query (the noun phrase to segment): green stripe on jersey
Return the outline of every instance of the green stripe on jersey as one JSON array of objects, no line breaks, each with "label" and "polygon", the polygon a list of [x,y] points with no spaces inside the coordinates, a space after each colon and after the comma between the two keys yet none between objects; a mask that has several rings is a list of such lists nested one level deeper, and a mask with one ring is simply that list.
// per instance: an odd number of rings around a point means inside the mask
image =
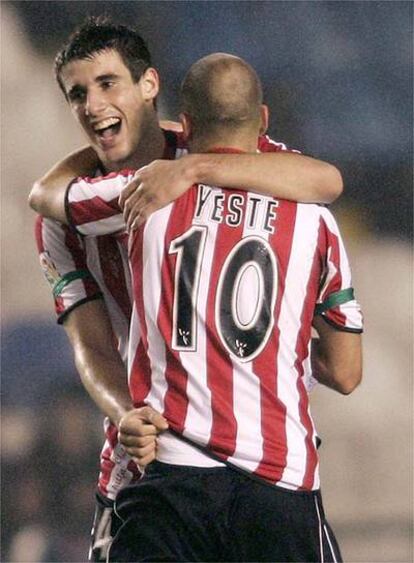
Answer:
[{"label": "green stripe on jersey", "polygon": [[315,309],[315,314],[320,314],[326,311],[331,308],[339,306],[354,299],[354,288],[348,288],[336,292],[331,294],[324,302],[317,305]]},{"label": "green stripe on jersey", "polygon": [[57,281],[53,287],[53,293],[54,297],[58,297],[66,286],[73,281],[79,279],[83,279],[91,276],[88,270],[77,270],[69,272],[64,275]]}]

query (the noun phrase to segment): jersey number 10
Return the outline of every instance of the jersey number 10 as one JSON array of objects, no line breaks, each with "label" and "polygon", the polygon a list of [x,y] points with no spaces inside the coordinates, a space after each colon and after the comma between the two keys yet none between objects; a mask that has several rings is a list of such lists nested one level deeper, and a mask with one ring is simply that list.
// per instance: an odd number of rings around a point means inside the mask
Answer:
[{"label": "jersey number 10", "polygon": [[[230,355],[240,361],[245,362],[253,360],[264,348],[269,338],[274,322],[273,312],[278,284],[276,259],[268,241],[257,236],[247,236],[239,241],[227,256],[219,274],[217,288],[210,287],[209,291],[215,291],[215,318],[216,330],[223,345]],[[178,351],[197,351],[197,304],[199,297],[200,278],[201,274],[209,276],[213,267],[203,262],[208,227],[192,226],[187,232],[170,242],[169,254],[177,254],[175,275],[173,317],[172,348]]]}]

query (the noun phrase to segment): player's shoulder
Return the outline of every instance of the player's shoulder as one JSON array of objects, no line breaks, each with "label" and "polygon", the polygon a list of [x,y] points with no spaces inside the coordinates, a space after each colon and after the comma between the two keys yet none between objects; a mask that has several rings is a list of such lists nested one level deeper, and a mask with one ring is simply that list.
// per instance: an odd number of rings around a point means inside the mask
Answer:
[{"label": "player's shoulder", "polygon": [[260,135],[258,139],[258,150],[261,152],[288,152],[301,153],[301,151],[295,148],[293,148],[281,141],[277,141],[271,138],[269,135],[265,134],[266,135]]}]

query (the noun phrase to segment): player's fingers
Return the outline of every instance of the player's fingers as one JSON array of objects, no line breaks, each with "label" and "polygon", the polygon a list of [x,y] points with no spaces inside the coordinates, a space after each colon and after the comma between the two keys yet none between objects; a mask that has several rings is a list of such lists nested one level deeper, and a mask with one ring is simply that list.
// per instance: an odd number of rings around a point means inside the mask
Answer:
[{"label": "player's fingers", "polygon": [[125,448],[128,454],[132,457],[136,458],[139,462],[141,465],[141,460],[147,456],[153,454],[155,455],[156,447],[155,441],[154,443],[148,445],[144,447],[136,448],[138,447],[127,447]]},{"label": "player's fingers", "polygon": [[159,430],[159,431],[168,429],[168,423],[166,419],[158,412],[153,409],[151,409],[147,416],[147,420]]},{"label": "player's fingers", "polygon": [[123,209],[123,215],[124,219],[127,224],[131,221],[131,217],[133,218],[136,213],[140,211],[141,208],[144,204],[142,194],[138,191],[130,195],[125,201]]},{"label": "player's fingers", "polygon": [[126,201],[137,189],[141,183],[141,179],[137,173],[134,178],[129,182],[121,192],[119,198],[118,197],[118,202],[121,208],[123,209]]},{"label": "player's fingers", "polygon": [[137,208],[134,212],[134,218],[131,214],[127,223],[127,228],[129,232],[135,230],[145,222],[154,210],[152,205],[144,205],[138,210]]},{"label": "player's fingers", "polygon": [[148,436],[157,434],[158,430],[156,426],[145,421],[138,419],[132,419],[127,421],[121,421],[119,430],[119,434],[122,435]]},{"label": "player's fingers", "polygon": [[155,434],[150,436],[139,436],[128,434],[119,434],[118,437],[120,442],[126,447],[144,447],[155,442],[156,436]]},{"label": "player's fingers", "polygon": [[141,471],[148,465],[153,461],[155,460],[156,456],[156,455],[155,451],[154,451],[139,459],[135,457],[133,457],[133,459],[138,466]]}]

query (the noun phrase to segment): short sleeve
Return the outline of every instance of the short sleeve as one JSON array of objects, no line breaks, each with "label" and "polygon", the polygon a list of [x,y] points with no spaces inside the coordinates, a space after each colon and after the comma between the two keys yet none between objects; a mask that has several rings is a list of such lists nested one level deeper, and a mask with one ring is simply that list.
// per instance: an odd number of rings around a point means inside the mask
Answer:
[{"label": "short sleeve", "polygon": [[325,321],[340,330],[358,333],[363,332],[363,319],[360,305],[356,299],[352,285],[350,265],[347,255],[336,221],[330,212],[325,208],[321,207],[321,228],[323,232],[324,245],[322,257],[323,265],[323,275],[316,306],[315,314],[321,315]]},{"label": "short sleeve", "polygon": [[100,289],[87,267],[85,251],[81,237],[75,233],[69,228],[56,221],[38,216],[35,225],[35,234],[41,268],[53,294],[55,310],[59,324],[63,323],[68,313],[81,304],[102,297]]},{"label": "short sleeve", "polygon": [[118,232],[125,230],[125,224],[121,208],[118,203],[118,199],[122,190],[134,176],[134,171],[123,171],[116,173],[112,173],[104,177],[90,178],[76,178],[67,188],[65,205],[69,224],[78,232],[84,235],[98,236]]}]

